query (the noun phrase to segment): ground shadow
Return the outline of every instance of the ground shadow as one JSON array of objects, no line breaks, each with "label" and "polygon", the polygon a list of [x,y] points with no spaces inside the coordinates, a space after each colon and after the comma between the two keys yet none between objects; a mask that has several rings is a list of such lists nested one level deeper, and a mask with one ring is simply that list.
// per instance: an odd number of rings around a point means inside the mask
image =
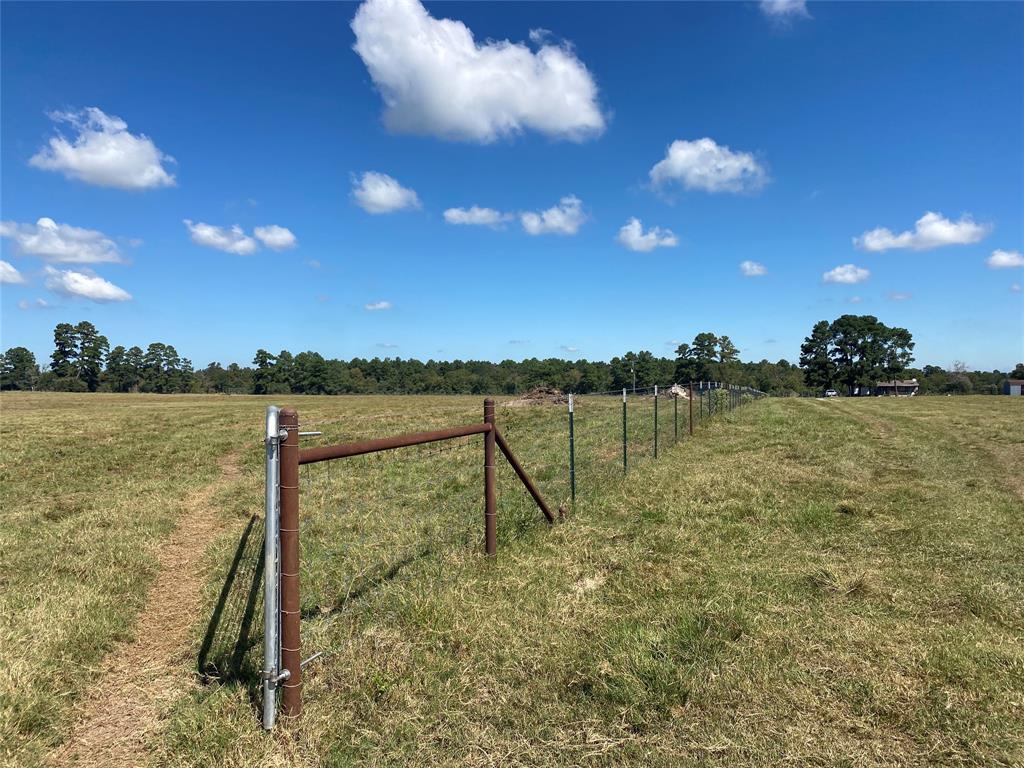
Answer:
[{"label": "ground shadow", "polygon": [[241,536],[207,627],[197,659],[197,666],[200,676],[207,682],[240,683],[252,689],[259,688],[261,660],[253,660],[250,650],[262,641],[262,621],[256,623],[255,632],[253,626],[262,593],[264,525],[262,519],[254,515],[250,519]]},{"label": "ground shadow", "polygon": [[358,600],[397,577],[405,567],[432,554],[434,548],[427,546],[421,548],[390,564],[383,564],[369,573],[355,579],[350,589],[342,596],[337,599],[334,604],[327,607],[318,606],[302,610],[301,615],[302,619],[313,619],[322,618],[343,612],[347,604],[352,601]]}]

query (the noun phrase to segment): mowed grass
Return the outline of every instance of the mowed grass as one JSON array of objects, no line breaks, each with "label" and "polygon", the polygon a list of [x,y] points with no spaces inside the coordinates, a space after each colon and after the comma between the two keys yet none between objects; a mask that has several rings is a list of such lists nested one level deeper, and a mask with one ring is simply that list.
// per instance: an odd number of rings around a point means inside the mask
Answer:
[{"label": "mowed grass", "polygon": [[[224,519],[223,535],[205,552],[208,604],[196,621],[193,646],[181,652],[180,674],[198,680],[166,713],[150,749],[154,765],[777,765],[1020,765],[1024,760],[1024,467],[1024,407],[1007,397],[762,401],[710,420],[676,445],[662,410],[658,462],[645,460],[648,414],[639,403],[630,426],[630,473],[621,477],[621,402],[584,399],[577,414],[578,498],[567,521],[547,527],[506,468],[499,469],[499,555],[491,562],[480,555],[482,450],[478,438],[439,453],[431,448],[302,468],[303,640],[306,653],[327,652],[307,669],[305,714],[267,737],[257,718],[260,629],[258,594],[259,522],[238,547],[251,515],[261,511],[261,398],[3,395],[3,399],[0,560],[2,746],[10,762],[32,765],[68,732],[70,713],[106,649],[128,636],[153,574],[154,552],[177,522],[182,499],[217,476],[216,458],[236,452],[244,473],[217,493],[208,512]],[[305,428],[320,428],[331,441],[479,420],[482,398],[276,398],[299,408]],[[564,407],[499,408],[498,423],[555,506],[568,501]]]}]

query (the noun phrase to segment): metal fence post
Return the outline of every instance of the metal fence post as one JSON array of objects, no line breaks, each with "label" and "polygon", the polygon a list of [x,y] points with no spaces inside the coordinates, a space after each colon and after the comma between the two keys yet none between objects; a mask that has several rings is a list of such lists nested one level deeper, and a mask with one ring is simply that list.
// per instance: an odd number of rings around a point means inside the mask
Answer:
[{"label": "metal fence post", "polygon": [[623,467],[624,473],[628,471],[627,430],[627,390],[623,387],[622,396],[622,434],[623,456]]},{"label": "metal fence post", "polygon": [[688,396],[689,394],[688,403],[689,412],[688,421],[688,428],[689,434],[692,438],[694,429],[693,418],[694,414],[693,393],[693,385],[691,380],[688,385]]},{"label": "metal fence post", "polygon": [[266,412],[265,511],[264,566],[264,660],[262,676],[263,700],[263,715],[262,722],[264,729],[270,730],[274,727],[277,711],[277,689],[280,664],[279,619],[278,595],[279,585],[278,524],[279,478],[279,442],[280,438],[279,409],[275,406],[269,406]]},{"label": "metal fence post", "polygon": [[679,435],[678,412],[678,391],[673,390],[673,404],[674,412],[673,416],[674,420],[674,442],[678,442]]},{"label": "metal fence post", "polygon": [[485,551],[488,556],[494,556],[496,552],[496,498],[495,475],[495,440],[494,427],[495,421],[494,400],[487,397],[484,401],[484,422],[490,424],[492,429],[484,434],[484,465],[485,487]]},{"label": "metal fence post", "polygon": [[569,394],[568,399],[569,433],[569,470],[570,478],[571,498],[573,502],[575,501],[576,491],[575,466],[574,455],[574,398],[573,394]]},{"label": "metal fence post", "polygon": [[299,419],[295,409],[286,408],[279,412],[279,426],[287,435],[280,447],[280,534],[281,558],[280,603],[281,625],[281,666],[288,676],[283,682],[282,715],[298,717],[302,710],[299,570]]},{"label": "metal fence post", "polygon": [[658,459],[658,385],[654,385],[654,458]]}]

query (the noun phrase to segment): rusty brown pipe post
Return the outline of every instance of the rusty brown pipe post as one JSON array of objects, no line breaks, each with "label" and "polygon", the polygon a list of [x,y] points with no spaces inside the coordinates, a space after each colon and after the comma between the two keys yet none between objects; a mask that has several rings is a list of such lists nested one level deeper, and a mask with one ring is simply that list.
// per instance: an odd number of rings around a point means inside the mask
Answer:
[{"label": "rusty brown pipe post", "polygon": [[287,438],[280,443],[280,544],[281,570],[280,601],[281,625],[281,668],[288,672],[288,678],[283,682],[282,715],[296,718],[302,712],[299,574],[299,425],[297,411],[287,408],[280,411],[279,427],[287,432]]},{"label": "rusty brown pipe post", "polygon": [[496,505],[495,460],[495,435],[494,428],[495,418],[494,399],[486,398],[484,402],[484,423],[491,425],[491,429],[484,434],[484,469],[485,491],[485,551],[488,556],[494,556],[496,552]]},{"label": "rusty brown pipe post", "polygon": [[694,409],[693,404],[693,386],[691,381],[688,386],[689,388],[689,415],[688,422],[689,434],[692,438],[694,429],[693,424]]}]

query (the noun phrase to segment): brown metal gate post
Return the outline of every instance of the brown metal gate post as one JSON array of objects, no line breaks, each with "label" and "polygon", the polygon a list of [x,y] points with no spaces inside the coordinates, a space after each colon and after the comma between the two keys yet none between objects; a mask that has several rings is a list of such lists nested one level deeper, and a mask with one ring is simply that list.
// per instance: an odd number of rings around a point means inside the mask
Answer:
[{"label": "brown metal gate post", "polygon": [[288,678],[283,682],[282,715],[294,717],[301,715],[302,706],[299,575],[299,422],[296,410],[287,408],[280,411],[279,420],[280,429],[287,430],[287,438],[280,443],[280,546],[281,568],[280,602],[281,624],[281,655],[282,669],[288,673]]},{"label": "brown metal gate post", "polygon": [[488,556],[496,555],[496,498],[495,475],[495,434],[494,429],[495,419],[494,400],[487,397],[484,402],[484,423],[491,425],[491,429],[485,433],[484,438],[485,518],[485,551]]},{"label": "brown metal gate post", "polygon": [[693,434],[693,386],[691,381],[688,386],[689,388],[689,416],[688,421],[689,433],[692,438]]}]

